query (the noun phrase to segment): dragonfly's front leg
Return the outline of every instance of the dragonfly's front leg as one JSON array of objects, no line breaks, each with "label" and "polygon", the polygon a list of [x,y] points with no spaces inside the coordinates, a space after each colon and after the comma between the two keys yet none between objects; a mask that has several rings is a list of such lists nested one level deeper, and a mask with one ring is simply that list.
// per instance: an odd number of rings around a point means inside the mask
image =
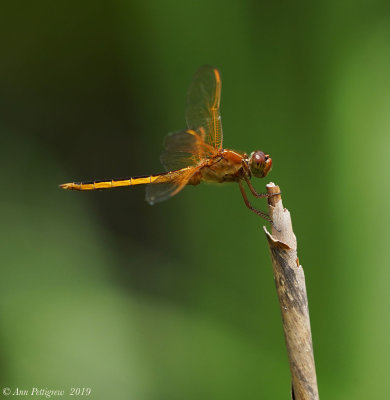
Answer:
[{"label": "dragonfly's front leg", "polygon": [[275,226],[272,220],[269,216],[269,215],[264,212],[253,207],[250,203],[247,197],[245,190],[241,181],[239,179],[238,183],[242,196],[246,206],[252,211],[256,214],[263,218],[269,222],[270,222],[273,227],[277,230],[278,230]]},{"label": "dragonfly's front leg", "polygon": [[267,193],[258,193],[253,186],[249,178],[250,174],[250,172],[247,164],[243,161],[242,164],[243,167],[245,172],[244,178],[251,192],[255,197],[259,198],[263,198],[270,197],[281,194],[281,192],[277,193],[271,193],[273,194]]},{"label": "dragonfly's front leg", "polygon": [[246,177],[244,178],[251,192],[255,197],[260,198],[266,198],[281,194],[281,192],[275,193],[258,193],[253,186],[248,176],[244,176]]}]

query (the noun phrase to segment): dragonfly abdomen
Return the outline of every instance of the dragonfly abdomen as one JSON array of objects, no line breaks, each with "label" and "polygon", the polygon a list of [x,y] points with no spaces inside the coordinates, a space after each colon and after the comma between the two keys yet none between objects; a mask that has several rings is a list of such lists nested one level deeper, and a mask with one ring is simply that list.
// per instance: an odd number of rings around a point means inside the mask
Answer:
[{"label": "dragonfly abdomen", "polygon": [[164,173],[155,175],[147,176],[143,176],[127,178],[117,178],[109,180],[101,180],[78,182],[74,182],[62,184],[61,183],[60,187],[67,190],[77,190],[81,191],[92,190],[109,189],[119,187],[133,186],[135,185],[150,184],[154,182],[157,178],[166,174]]}]

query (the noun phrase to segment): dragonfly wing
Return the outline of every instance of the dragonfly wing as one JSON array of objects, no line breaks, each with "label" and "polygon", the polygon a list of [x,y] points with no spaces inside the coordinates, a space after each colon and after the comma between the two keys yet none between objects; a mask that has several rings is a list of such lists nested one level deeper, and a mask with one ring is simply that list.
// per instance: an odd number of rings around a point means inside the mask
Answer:
[{"label": "dragonfly wing", "polygon": [[194,130],[186,130],[167,135],[164,143],[165,151],[161,154],[160,161],[167,171],[172,171],[184,168],[190,166],[196,166],[200,164],[203,158],[211,157],[216,153],[215,149],[208,144],[204,142],[202,135]]},{"label": "dragonfly wing", "polygon": [[205,135],[205,141],[213,147],[221,150],[223,141],[223,134],[220,114],[221,80],[220,75],[218,70],[211,66],[203,66],[196,72],[187,94],[187,102],[186,115],[187,127],[199,132],[203,127]]},{"label": "dragonfly wing", "polygon": [[185,168],[175,171],[164,174],[160,176],[151,184],[147,186],[146,191],[146,201],[152,205],[158,202],[163,201],[175,195],[183,189],[187,185],[191,178],[200,168],[200,167],[189,167]]}]

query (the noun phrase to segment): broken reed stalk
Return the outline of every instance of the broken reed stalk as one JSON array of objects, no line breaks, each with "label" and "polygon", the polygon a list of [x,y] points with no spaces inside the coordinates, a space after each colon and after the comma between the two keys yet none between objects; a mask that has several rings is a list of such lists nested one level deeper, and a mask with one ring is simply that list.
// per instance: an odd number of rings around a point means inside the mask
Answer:
[{"label": "broken reed stalk", "polygon": [[[272,235],[264,228],[270,250],[274,276],[281,312],[284,332],[292,379],[292,399],[301,400],[315,400],[319,399],[313,351],[311,330],[304,272],[297,255],[297,242],[293,230],[289,211],[283,208],[281,195],[276,195],[268,198],[269,213],[274,223],[272,227]],[[267,186],[267,192],[271,194],[280,192],[279,187],[270,182]]]}]

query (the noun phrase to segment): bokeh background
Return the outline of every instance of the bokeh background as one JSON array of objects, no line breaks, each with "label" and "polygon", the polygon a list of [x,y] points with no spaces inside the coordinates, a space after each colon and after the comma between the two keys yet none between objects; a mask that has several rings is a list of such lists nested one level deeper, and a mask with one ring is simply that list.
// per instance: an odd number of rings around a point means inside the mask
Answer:
[{"label": "bokeh background", "polygon": [[[221,108],[226,147],[249,152],[259,148],[271,154],[275,165],[268,179],[254,182],[260,192],[270,180],[282,186],[284,205],[291,211],[308,290],[320,396],[324,399],[383,399],[389,397],[389,262],[388,258],[390,114],[390,6],[386,0],[277,2],[240,0],[224,1],[61,1],[8,2],[1,5],[0,106],[1,168],[0,227],[0,386],[21,389],[91,387],[94,399],[285,399],[289,397],[290,376],[268,250],[262,227],[265,223],[247,210],[235,185],[189,187],[170,201],[151,207],[145,202],[143,187],[86,193],[60,191],[56,185],[63,182],[160,173],[159,156],[165,134],[184,128],[185,93],[195,70],[204,63],[219,67],[223,81]],[[267,202],[257,199],[254,204],[265,210]]]}]

